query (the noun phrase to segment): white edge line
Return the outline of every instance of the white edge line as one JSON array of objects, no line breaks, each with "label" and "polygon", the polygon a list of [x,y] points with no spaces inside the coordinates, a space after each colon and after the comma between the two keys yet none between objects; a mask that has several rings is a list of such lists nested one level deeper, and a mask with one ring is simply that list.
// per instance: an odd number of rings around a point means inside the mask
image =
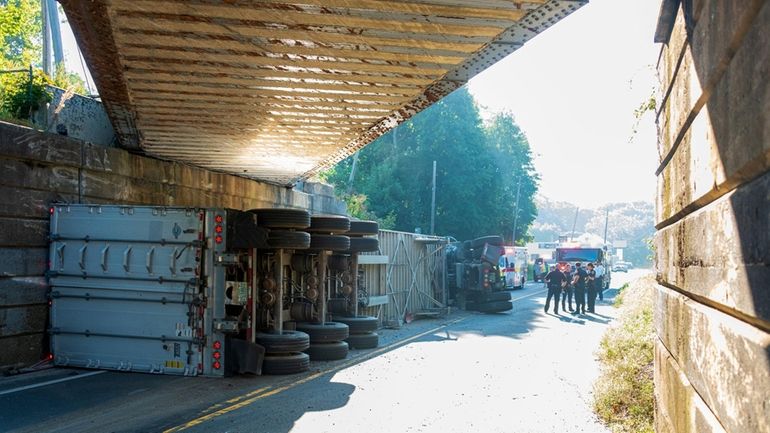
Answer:
[{"label": "white edge line", "polygon": [[533,293],[520,297],[513,299],[511,299],[511,302],[513,302],[531,297],[542,293],[548,290],[545,288]]},{"label": "white edge line", "polygon": [[0,396],[6,395],[22,391],[41,387],[54,384],[73,380],[83,378],[100,374],[108,372],[104,370],[94,371],[80,374],[59,379],[52,380],[40,383],[24,386],[3,391],[0,391]]}]

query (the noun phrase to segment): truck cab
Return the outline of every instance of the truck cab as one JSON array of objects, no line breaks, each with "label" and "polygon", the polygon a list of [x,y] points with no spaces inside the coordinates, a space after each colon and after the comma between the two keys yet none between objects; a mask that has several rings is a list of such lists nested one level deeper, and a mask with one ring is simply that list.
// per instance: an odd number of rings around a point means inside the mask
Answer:
[{"label": "truck cab", "polygon": [[555,257],[559,270],[565,273],[572,273],[575,268],[575,263],[580,262],[585,266],[588,263],[592,263],[595,265],[602,264],[605,270],[602,289],[607,289],[610,287],[611,273],[611,264],[608,259],[608,256],[602,248],[594,247],[568,247],[566,248],[557,248],[555,252]]}]

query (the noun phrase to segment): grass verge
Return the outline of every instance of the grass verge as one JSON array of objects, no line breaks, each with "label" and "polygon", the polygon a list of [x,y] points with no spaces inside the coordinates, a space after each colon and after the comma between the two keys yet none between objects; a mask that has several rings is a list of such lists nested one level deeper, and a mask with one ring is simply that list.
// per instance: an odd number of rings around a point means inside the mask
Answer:
[{"label": "grass verge", "polygon": [[652,305],[655,280],[651,275],[640,278],[621,288],[615,302],[615,307],[619,309],[618,320],[603,336],[598,354],[603,369],[594,387],[594,410],[602,421],[606,423],[614,433],[653,433],[654,400],[653,391],[653,349],[654,337]]}]

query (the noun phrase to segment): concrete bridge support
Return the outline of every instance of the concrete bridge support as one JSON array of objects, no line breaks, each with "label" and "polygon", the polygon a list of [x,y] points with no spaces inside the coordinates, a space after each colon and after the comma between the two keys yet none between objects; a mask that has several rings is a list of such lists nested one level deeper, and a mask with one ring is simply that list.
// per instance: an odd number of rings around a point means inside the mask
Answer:
[{"label": "concrete bridge support", "polygon": [[309,183],[290,189],[178,163],[139,156],[120,149],[95,145],[54,134],[46,134],[27,128],[0,122],[0,369],[29,365],[40,359],[47,351],[45,333],[48,314],[45,273],[47,265],[48,210],[50,202],[140,204],[172,206],[210,207],[218,206],[237,209],[265,207],[291,207],[308,209],[315,213],[345,214],[345,205],[334,198],[331,187]]},{"label": "concrete bridge support", "polygon": [[655,311],[657,337],[655,352],[656,424],[657,432],[726,432],[735,433],[770,432],[770,170],[770,88],[767,81],[770,76],[770,6],[766,0],[727,1],[717,0],[664,1],[657,34],[658,41],[664,43],[658,67],[662,90],[658,100],[659,153],[656,258],[659,283]]}]

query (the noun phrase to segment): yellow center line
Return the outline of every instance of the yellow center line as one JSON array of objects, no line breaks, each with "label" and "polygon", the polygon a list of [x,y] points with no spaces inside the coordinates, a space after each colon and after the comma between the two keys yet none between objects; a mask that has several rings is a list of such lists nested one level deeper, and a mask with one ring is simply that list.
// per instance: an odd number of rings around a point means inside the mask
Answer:
[{"label": "yellow center line", "polygon": [[[437,332],[446,327],[460,322],[471,316],[465,316],[452,321],[443,325],[372,351],[366,354],[349,360],[336,366],[315,373],[302,379],[269,391],[261,393],[271,387],[261,388],[239,397],[228,400],[228,402],[246,399],[239,402],[194,419],[178,426],[167,429],[163,433],[171,433],[185,430],[233,411],[249,405],[254,402],[263,398],[269,397],[316,379],[330,373],[336,372],[350,366],[370,359],[382,353],[403,345],[427,335]],[[211,408],[219,407],[221,405],[216,405]]]},{"label": "yellow center line", "polygon": [[[320,371],[302,379],[280,387],[272,389],[268,386],[225,401],[232,404],[223,408],[194,419],[178,426],[167,429],[163,433],[173,433],[188,429],[254,403],[255,401],[266,398],[311,381],[330,373],[336,372],[350,366],[370,359],[380,354],[391,350],[427,335],[435,333],[449,326],[460,322],[472,316],[464,316],[432,329],[372,351],[368,353],[351,359],[338,365]],[[510,300],[513,302],[531,297],[545,292],[547,288],[536,292]],[[222,406],[222,403],[211,406],[209,410],[215,409]]]}]

